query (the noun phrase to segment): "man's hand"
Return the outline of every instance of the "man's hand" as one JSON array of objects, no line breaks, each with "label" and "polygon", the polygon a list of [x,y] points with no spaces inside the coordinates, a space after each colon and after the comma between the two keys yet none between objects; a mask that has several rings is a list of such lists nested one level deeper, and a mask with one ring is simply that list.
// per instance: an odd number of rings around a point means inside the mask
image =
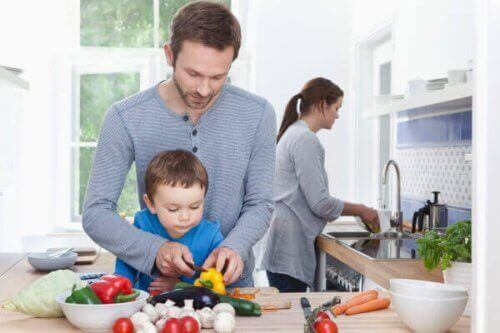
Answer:
[{"label": "man's hand", "polygon": [[233,250],[227,247],[219,247],[213,251],[205,261],[202,267],[206,269],[213,267],[215,267],[217,271],[222,272],[225,266],[224,281],[225,285],[229,285],[235,282],[240,278],[243,271],[244,265],[243,261],[240,255]]},{"label": "man's hand", "polygon": [[152,281],[148,289],[149,292],[156,291],[163,292],[172,290],[174,288],[175,284],[179,282],[181,280],[178,278],[177,278],[161,276]]},{"label": "man's hand", "polygon": [[378,215],[376,210],[368,207],[364,205],[361,205],[361,208],[359,216],[363,221],[369,225],[370,229],[374,231],[375,232],[379,232],[380,230],[380,225]]},{"label": "man's hand", "polygon": [[184,245],[179,243],[173,242],[165,242],[158,251],[156,257],[156,265],[162,274],[167,277],[177,277],[180,275],[189,276],[193,276],[195,272],[188,267],[185,263],[194,263],[193,258],[191,253],[189,249]]}]

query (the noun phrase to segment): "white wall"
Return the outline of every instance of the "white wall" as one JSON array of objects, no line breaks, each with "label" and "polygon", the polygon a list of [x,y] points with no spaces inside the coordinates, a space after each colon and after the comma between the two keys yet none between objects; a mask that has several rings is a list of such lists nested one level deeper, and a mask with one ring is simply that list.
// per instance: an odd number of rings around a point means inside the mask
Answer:
[{"label": "white wall", "polygon": [[[55,180],[58,175],[54,170],[53,161],[56,155],[55,146],[54,96],[53,81],[54,75],[52,65],[54,56],[72,52],[78,45],[78,24],[79,0],[52,0],[48,1],[24,0],[22,1],[0,1],[0,64],[24,69],[23,78],[30,82],[30,90],[28,94],[27,111],[23,123],[23,157],[21,169],[22,180],[21,187],[22,208],[20,212],[20,218],[27,226],[22,235],[48,232],[55,222],[54,215],[58,202],[54,192]],[[15,251],[20,249],[9,249]]]},{"label": "white wall", "polygon": [[353,201],[354,153],[352,130],[352,111],[348,107],[350,95],[350,60],[349,53],[352,16],[352,6],[349,0],[318,0],[308,3],[297,0],[250,1],[250,25],[254,28],[248,37],[253,49],[254,89],[256,93],[268,99],[275,109],[280,124],[286,103],[294,95],[299,92],[306,81],[315,77],[322,76],[330,79],[341,87],[346,95],[340,117],[332,131],[322,131],[318,134],[326,149],[326,167],[329,173],[330,191],[333,195]]},{"label": "white wall", "polygon": [[498,253],[498,236],[500,232],[500,223],[498,223],[498,204],[500,200],[500,151],[497,146],[500,141],[500,133],[498,126],[500,119],[500,75],[500,40],[498,36],[500,29],[500,2],[492,0],[477,2],[477,11],[475,15],[476,48],[475,57],[476,68],[474,73],[475,87],[474,93],[473,128],[474,133],[473,144],[473,250],[474,257],[473,270],[474,293],[473,332],[498,332],[500,327],[499,304],[495,299],[500,293],[500,257]]}]

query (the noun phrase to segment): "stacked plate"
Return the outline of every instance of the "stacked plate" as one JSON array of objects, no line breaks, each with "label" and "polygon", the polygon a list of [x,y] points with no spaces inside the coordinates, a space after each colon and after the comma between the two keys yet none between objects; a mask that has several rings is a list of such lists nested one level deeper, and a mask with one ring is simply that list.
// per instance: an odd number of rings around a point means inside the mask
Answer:
[{"label": "stacked plate", "polygon": [[396,100],[400,100],[404,98],[406,96],[402,95],[376,95],[378,96],[374,96],[374,101],[375,105],[382,105],[390,102]]},{"label": "stacked plate", "polygon": [[415,332],[445,332],[450,328],[459,320],[463,313],[467,303],[468,297],[468,292],[465,288],[455,285],[446,284],[426,281],[405,279],[390,279],[390,285],[391,303],[401,320]]},{"label": "stacked plate", "polygon": [[23,71],[22,69],[6,66],[0,66],[2,68],[10,72],[15,75],[18,75],[22,73]]},{"label": "stacked plate", "polygon": [[445,86],[448,82],[448,78],[441,78],[437,79],[429,80],[426,85],[426,87],[428,91],[441,90],[445,88]]},{"label": "stacked plate", "polygon": [[75,263],[78,255],[74,252],[65,253],[60,256],[56,257],[50,257],[48,253],[44,252],[42,253],[30,253],[28,256],[28,261],[35,269],[43,271],[50,271],[62,269],[66,269],[72,267]]}]

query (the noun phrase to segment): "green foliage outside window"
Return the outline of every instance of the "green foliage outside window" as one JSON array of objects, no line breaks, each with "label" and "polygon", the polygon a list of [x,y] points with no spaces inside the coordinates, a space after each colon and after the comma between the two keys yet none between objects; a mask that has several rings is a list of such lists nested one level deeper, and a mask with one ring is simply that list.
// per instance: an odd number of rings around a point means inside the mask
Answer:
[{"label": "green foliage outside window", "polygon": [[[139,91],[140,78],[138,73],[113,73],[109,74],[92,74],[82,75],[80,79],[80,142],[93,143],[97,141],[100,127],[106,111],[113,103],[127,96]],[[118,203],[118,212],[122,212],[129,216],[133,216],[134,212],[138,209],[138,203],[136,187],[136,178],[135,165],[133,165],[127,176],[125,184]],[[81,214],[83,206],[83,202],[95,151],[95,147],[79,147],[79,184],[78,213]]]}]

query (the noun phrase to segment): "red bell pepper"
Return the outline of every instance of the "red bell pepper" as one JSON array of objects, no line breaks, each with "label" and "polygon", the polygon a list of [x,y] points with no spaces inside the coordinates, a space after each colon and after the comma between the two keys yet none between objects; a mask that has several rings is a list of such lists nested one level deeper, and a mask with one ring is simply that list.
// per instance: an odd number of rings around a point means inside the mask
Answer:
[{"label": "red bell pepper", "polygon": [[121,303],[131,301],[135,299],[139,294],[138,290],[132,293],[127,295],[122,294],[120,289],[113,284],[108,281],[100,280],[91,284],[90,287],[99,298],[105,304],[117,303]]},{"label": "red bell pepper", "polygon": [[129,279],[122,276],[116,275],[106,275],[99,278],[102,280],[107,281],[111,283],[115,286],[120,289],[121,293],[124,295],[128,295],[132,293],[133,292],[132,288],[132,284],[130,280]]}]

